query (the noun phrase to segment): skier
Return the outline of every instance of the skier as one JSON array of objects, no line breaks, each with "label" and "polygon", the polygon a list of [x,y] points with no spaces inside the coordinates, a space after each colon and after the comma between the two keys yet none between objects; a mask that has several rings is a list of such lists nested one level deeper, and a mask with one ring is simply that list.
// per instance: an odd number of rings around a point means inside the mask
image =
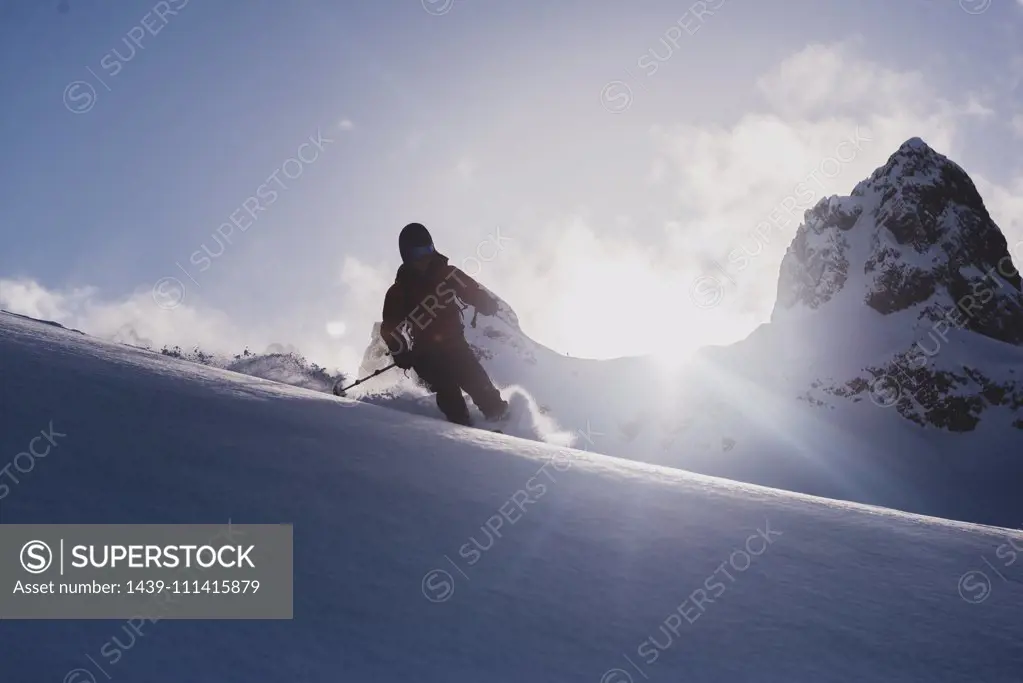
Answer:
[{"label": "skier", "polygon": [[412,370],[436,393],[437,406],[449,421],[471,427],[472,421],[461,390],[467,393],[488,420],[500,420],[508,413],[508,405],[492,382],[465,339],[459,300],[473,306],[476,312],[488,316],[496,315],[498,304],[473,278],[448,263],[448,258],[436,251],[431,235],[421,223],[409,223],[399,234],[399,250],[403,263],[397,270],[395,281],[385,295],[380,333],[397,367]]}]

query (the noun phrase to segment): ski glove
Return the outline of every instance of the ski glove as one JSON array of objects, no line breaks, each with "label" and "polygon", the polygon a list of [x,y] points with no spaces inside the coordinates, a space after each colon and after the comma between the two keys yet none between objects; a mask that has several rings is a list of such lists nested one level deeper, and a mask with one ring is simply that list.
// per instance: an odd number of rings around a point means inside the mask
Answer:
[{"label": "ski glove", "polygon": [[392,359],[397,367],[406,370],[411,369],[413,365],[413,355],[411,351],[403,351],[392,355]]}]

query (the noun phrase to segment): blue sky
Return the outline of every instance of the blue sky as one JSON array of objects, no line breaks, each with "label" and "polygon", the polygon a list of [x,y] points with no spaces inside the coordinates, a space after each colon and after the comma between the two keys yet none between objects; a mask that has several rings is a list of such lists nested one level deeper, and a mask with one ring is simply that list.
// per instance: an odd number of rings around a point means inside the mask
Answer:
[{"label": "blue sky", "polygon": [[[687,347],[738,340],[771,315],[779,261],[794,231],[774,235],[713,307],[692,299],[690,286],[713,261],[720,263],[845,137],[867,137],[820,192],[846,194],[907,138],[918,135],[969,170],[1010,242],[1023,239],[1023,5],[1019,0],[737,0],[614,2],[599,0],[399,0],[377,3],[255,0],[234,4],[178,0],[77,1],[0,0],[1,84],[7,100],[0,136],[7,163],[0,189],[0,307],[63,322],[102,336],[231,350],[291,344],[321,363],[351,368],[361,355],[397,262],[396,234],[407,221],[423,221],[433,232],[440,249],[509,301],[534,339],[575,356],[607,357],[651,352],[668,337]],[[278,196],[247,225],[244,204],[276,172]],[[212,235],[234,215],[240,225],[222,247]],[[167,306],[167,291],[184,297]]]}]

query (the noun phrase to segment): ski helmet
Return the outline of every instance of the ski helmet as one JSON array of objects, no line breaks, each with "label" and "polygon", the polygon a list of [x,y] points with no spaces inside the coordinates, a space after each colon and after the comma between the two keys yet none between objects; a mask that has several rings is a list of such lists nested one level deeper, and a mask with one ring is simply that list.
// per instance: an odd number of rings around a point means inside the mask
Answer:
[{"label": "ski helmet", "polygon": [[403,228],[399,235],[399,251],[403,262],[408,263],[435,251],[432,238],[426,227],[419,223],[410,223]]}]

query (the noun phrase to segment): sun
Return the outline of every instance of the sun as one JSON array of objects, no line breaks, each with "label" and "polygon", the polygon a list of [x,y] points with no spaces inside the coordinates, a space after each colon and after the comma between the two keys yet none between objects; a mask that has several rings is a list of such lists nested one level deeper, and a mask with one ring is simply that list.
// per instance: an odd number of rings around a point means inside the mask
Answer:
[{"label": "sun", "polygon": [[649,252],[624,248],[616,252],[595,248],[591,242],[579,239],[577,244],[557,259],[557,268],[548,269],[543,289],[536,292],[531,309],[525,318],[537,341],[575,358],[608,359],[627,357],[648,357],[665,376],[674,375],[690,363],[701,348],[740,341],[755,327],[748,318],[729,309],[725,300],[712,307],[692,299],[693,282],[699,274],[688,269],[673,267]]},{"label": "sun", "polygon": [[638,264],[604,259],[575,264],[572,273],[543,302],[543,337],[556,340],[553,346],[564,349],[574,357],[606,359],[630,356],[651,356],[667,371],[683,366],[705,342],[705,329],[695,320],[690,319],[688,310],[672,294],[678,287],[677,276]]}]

